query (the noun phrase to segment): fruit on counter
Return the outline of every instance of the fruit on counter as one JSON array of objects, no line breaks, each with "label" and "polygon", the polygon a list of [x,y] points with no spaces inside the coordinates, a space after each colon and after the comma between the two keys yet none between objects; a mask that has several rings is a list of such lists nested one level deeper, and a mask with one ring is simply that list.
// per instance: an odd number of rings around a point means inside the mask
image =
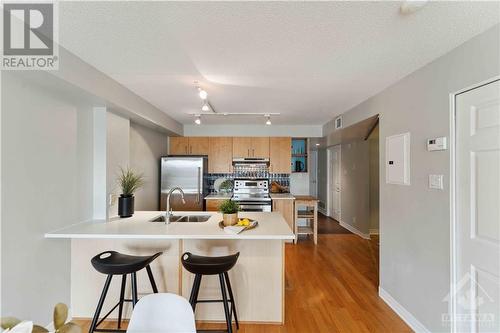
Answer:
[{"label": "fruit on counter", "polygon": [[250,220],[247,218],[242,218],[244,219],[239,219],[238,223],[237,224],[237,225],[242,226],[249,226],[250,224]]}]

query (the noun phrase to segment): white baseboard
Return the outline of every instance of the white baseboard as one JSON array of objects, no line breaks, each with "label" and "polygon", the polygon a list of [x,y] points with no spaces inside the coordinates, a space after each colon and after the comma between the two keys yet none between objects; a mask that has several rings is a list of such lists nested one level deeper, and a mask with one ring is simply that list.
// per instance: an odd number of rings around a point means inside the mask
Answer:
[{"label": "white baseboard", "polygon": [[379,235],[379,229],[369,229],[369,234],[372,235]]},{"label": "white baseboard", "polygon": [[340,221],[339,224],[343,227],[355,234],[365,239],[370,239],[370,238],[369,234],[364,233],[359,230],[353,226],[346,223],[342,221]]},{"label": "white baseboard", "polygon": [[430,331],[420,322],[407,310],[399,303],[387,292],[383,288],[379,287],[379,297],[394,310],[399,317],[409,325],[411,329],[418,333],[430,333]]}]

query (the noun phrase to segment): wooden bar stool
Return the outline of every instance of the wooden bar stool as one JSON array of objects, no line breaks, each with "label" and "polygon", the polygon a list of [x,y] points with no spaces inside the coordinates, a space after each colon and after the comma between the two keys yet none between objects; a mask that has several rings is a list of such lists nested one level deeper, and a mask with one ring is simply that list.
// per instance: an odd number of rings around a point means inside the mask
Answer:
[{"label": "wooden bar stool", "polygon": [[[299,235],[313,235],[313,240],[315,245],[317,244],[318,222],[318,199],[312,196],[295,196],[295,232],[296,238],[294,241],[296,244]],[[308,225],[304,226],[298,226],[298,219],[306,219]]]},{"label": "wooden bar stool", "polygon": [[[108,275],[102,291],[89,331],[89,333],[98,332],[127,332],[124,330],[120,330],[121,324],[123,305],[124,302],[131,302],[134,307],[138,300],[137,291],[137,282],[136,273],[145,267],[154,293],[158,293],[157,287],[150,267],[150,263],[163,253],[161,252],[157,253],[151,256],[135,256],[123,254],[115,251],[105,251],[93,257],[91,260],[93,267],[99,272]],[[113,275],[122,275],[122,281],[119,301],[100,321],[99,318]],[[97,329],[98,325],[102,323],[118,306],[119,310],[117,329]],[[132,299],[124,299],[125,294],[126,278],[129,273],[131,276]]]}]

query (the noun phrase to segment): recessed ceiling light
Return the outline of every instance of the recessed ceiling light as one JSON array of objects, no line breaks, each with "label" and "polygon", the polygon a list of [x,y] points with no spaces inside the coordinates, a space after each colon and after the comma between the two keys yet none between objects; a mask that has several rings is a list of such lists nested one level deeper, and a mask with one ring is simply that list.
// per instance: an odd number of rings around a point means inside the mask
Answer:
[{"label": "recessed ceiling light", "polygon": [[314,145],[319,146],[320,146],[320,143],[317,143]]},{"label": "recessed ceiling light", "polygon": [[416,12],[421,9],[426,5],[428,1],[426,0],[406,0],[401,4],[400,9],[401,14],[406,15],[412,14],[412,13]]},{"label": "recessed ceiling light", "polygon": [[199,95],[201,99],[206,100],[208,96],[208,94],[205,90],[201,89],[199,91]]},{"label": "recessed ceiling light", "polygon": [[202,124],[201,123],[201,117],[202,116],[198,115],[195,120],[195,124],[198,125]]}]

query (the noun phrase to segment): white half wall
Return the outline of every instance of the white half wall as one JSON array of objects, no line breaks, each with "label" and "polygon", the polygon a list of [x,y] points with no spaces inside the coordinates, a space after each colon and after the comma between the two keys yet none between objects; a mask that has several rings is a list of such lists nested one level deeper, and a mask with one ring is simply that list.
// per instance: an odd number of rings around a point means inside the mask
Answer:
[{"label": "white half wall", "polygon": [[159,182],[160,157],[168,154],[168,138],[165,133],[159,132],[135,123],[131,122],[130,127],[130,164],[133,169],[143,173],[145,177],[145,183],[143,187],[136,192],[135,199],[135,210],[159,210],[159,193],[160,189]]},{"label": "white half wall", "polygon": [[118,215],[118,201],[117,199],[122,192],[120,187],[117,182],[117,178],[120,173],[120,168],[126,168],[130,166],[130,120],[121,116],[115,114],[111,112],[107,112],[107,119],[106,164],[107,173],[106,178],[107,187],[106,196],[108,203],[108,217],[113,217]]}]

